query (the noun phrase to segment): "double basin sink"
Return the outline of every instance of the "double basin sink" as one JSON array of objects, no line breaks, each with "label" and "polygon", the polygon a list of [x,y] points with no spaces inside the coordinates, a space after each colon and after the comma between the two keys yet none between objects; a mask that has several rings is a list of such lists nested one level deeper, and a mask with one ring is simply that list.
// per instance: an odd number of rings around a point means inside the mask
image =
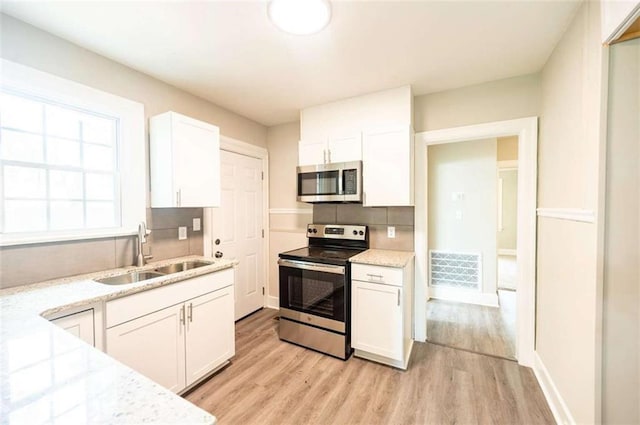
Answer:
[{"label": "double basin sink", "polygon": [[134,283],[151,279],[162,276],[181,272],[213,264],[208,262],[198,261],[187,261],[156,268],[152,270],[142,271],[133,271],[120,275],[113,276],[94,280],[97,282],[110,285],[117,285]]}]

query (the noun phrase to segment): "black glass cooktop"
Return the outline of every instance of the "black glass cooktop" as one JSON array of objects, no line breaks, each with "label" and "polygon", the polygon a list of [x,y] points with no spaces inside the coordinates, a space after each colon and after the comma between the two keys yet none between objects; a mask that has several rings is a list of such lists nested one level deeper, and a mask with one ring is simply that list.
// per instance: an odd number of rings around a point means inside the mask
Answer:
[{"label": "black glass cooktop", "polygon": [[327,264],[343,265],[347,263],[349,258],[362,252],[366,249],[358,249],[336,248],[324,246],[325,247],[315,247],[306,247],[281,253],[279,255],[280,258],[303,261],[313,262]]}]

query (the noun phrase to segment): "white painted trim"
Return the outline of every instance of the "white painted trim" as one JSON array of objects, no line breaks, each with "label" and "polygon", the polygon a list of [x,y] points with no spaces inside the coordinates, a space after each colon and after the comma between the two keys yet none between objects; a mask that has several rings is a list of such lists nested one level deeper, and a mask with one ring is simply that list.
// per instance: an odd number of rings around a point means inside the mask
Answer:
[{"label": "white painted trim", "polygon": [[[628,17],[620,22],[618,26],[614,29],[612,33],[605,38],[603,44],[608,45],[615,41],[622,36],[625,32],[636,20],[640,18],[640,1],[630,12]],[[602,4],[603,8],[605,3],[603,0]]]},{"label": "white painted trim", "polygon": [[537,216],[542,217],[553,218],[557,219],[573,221],[589,223],[595,223],[595,212],[592,210],[565,208],[537,208]]},{"label": "white painted trim", "polygon": [[269,209],[269,213],[272,214],[312,214],[314,209],[310,208],[271,208],[273,209]]},{"label": "white painted trim", "polygon": [[537,352],[535,352],[533,370],[557,424],[567,425],[576,423],[571,414],[569,409],[552,379],[549,373]]},{"label": "white painted trim", "polygon": [[509,256],[517,256],[517,250],[515,249],[498,249],[498,255]]},{"label": "white painted trim", "polygon": [[[262,147],[250,144],[221,134],[220,139],[220,149],[230,152],[259,159],[262,161],[263,178],[262,183],[262,189],[263,197],[262,201],[263,217],[262,229],[264,230],[263,243],[263,271],[262,276],[265,293],[263,297],[263,306],[267,305],[268,300],[269,276],[269,249],[270,245],[269,212],[269,159],[267,149]],[[211,217],[206,208],[203,217],[203,232],[204,256],[213,257],[213,236],[211,230]]]},{"label": "white painted trim", "polygon": [[273,309],[279,310],[279,297],[272,296],[268,295],[267,297],[267,301],[265,307]]},{"label": "white painted trim", "polygon": [[416,186],[415,219],[414,227],[415,231],[416,266],[415,292],[416,296],[415,311],[415,337],[419,342],[426,339],[426,300],[428,299],[427,236],[428,223],[426,203],[427,197],[427,146],[432,145],[515,135],[519,136],[518,151],[518,245],[517,249],[518,265],[518,283],[516,316],[516,356],[520,365],[533,366],[534,343],[535,339],[536,241],[537,159],[537,147],[538,121],[537,117],[524,118],[418,133],[415,138],[415,182]]},{"label": "white painted trim", "polygon": [[505,160],[503,161],[497,161],[497,167],[500,171],[504,171],[506,169],[517,169],[518,167],[518,160]]},{"label": "white painted trim", "polygon": [[438,286],[430,286],[429,290],[431,299],[437,299],[460,302],[463,303],[480,305],[499,308],[499,301],[497,293],[486,293],[474,290],[463,290],[455,288],[451,288]]}]

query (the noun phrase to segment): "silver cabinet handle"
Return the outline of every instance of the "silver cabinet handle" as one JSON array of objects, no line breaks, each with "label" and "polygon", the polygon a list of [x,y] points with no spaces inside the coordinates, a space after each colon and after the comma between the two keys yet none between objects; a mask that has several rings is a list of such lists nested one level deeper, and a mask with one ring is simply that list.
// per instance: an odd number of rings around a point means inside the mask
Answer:
[{"label": "silver cabinet handle", "polygon": [[331,153],[330,149],[327,150],[328,154],[328,163],[331,163]]},{"label": "silver cabinet handle", "polygon": [[383,276],[382,275],[372,274],[367,273],[366,275],[368,276],[370,281],[373,281],[375,277],[378,281],[382,281],[383,280]]},{"label": "silver cabinet handle", "polygon": [[176,206],[179,207],[181,206],[181,190],[180,188],[177,192],[176,190]]},{"label": "silver cabinet handle", "polygon": [[188,307],[188,318],[190,322],[193,322],[193,305],[191,302]]},{"label": "silver cabinet handle", "polygon": [[323,150],[323,163],[327,164],[327,150],[325,150],[327,149]]},{"label": "silver cabinet handle", "polygon": [[400,289],[398,289],[397,292],[397,305],[400,306]]},{"label": "silver cabinet handle", "polygon": [[185,321],[185,309],[184,305],[183,305],[180,310],[180,324],[183,325],[184,325]]}]

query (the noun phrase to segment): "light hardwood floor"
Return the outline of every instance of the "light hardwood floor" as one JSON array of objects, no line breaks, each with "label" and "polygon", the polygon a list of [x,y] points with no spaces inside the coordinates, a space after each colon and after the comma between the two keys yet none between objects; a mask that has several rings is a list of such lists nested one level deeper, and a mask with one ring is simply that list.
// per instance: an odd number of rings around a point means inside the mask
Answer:
[{"label": "light hardwood floor", "polygon": [[427,339],[432,342],[466,350],[493,355],[510,359],[515,359],[515,321],[516,291],[498,290],[500,308],[432,299],[427,302]]},{"label": "light hardwood floor", "polygon": [[513,362],[426,343],[416,343],[409,369],[405,372],[375,363],[352,357],[346,362],[278,340],[276,310],[264,309],[236,324],[236,355],[229,366],[186,396],[192,402],[215,415],[220,425],[243,424],[425,424],[553,424],[553,418],[532,371]]}]

